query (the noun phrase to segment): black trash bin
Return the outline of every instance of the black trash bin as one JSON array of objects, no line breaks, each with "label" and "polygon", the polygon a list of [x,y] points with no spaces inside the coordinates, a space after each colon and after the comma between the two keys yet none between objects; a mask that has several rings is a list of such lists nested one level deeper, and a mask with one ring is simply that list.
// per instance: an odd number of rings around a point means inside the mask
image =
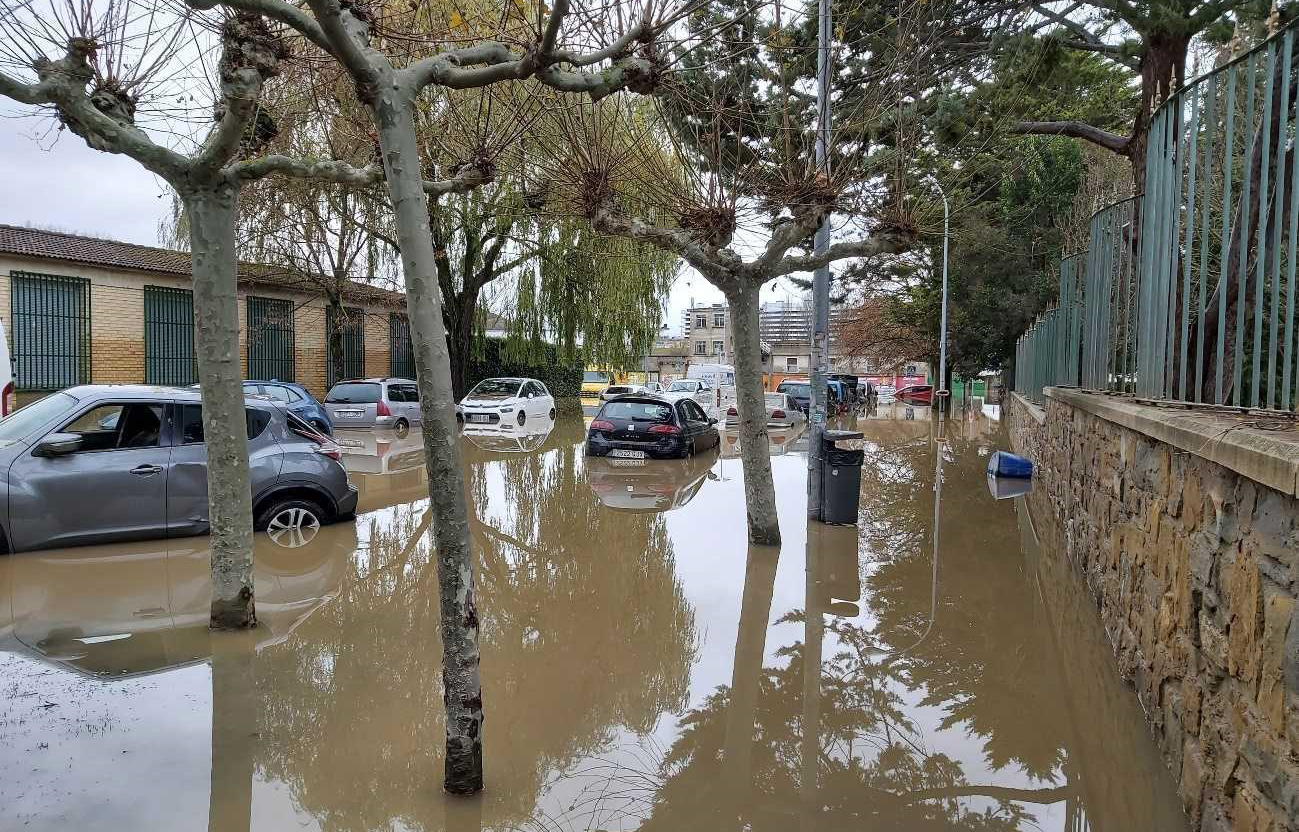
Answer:
[{"label": "black trash bin", "polygon": [[822,487],[821,521],[830,524],[851,525],[857,522],[860,497],[861,470],[865,453],[859,449],[839,448],[836,443],[843,440],[864,438],[861,432],[838,430],[825,430],[822,437],[823,478]]}]

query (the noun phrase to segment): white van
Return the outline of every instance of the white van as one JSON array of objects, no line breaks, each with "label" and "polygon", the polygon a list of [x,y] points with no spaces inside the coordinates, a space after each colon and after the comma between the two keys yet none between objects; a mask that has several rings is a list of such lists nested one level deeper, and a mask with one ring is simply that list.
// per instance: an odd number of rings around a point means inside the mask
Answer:
[{"label": "white van", "polygon": [[2,321],[0,321],[0,418],[6,417],[14,408],[14,394],[15,390],[13,374],[13,366],[6,333]]}]

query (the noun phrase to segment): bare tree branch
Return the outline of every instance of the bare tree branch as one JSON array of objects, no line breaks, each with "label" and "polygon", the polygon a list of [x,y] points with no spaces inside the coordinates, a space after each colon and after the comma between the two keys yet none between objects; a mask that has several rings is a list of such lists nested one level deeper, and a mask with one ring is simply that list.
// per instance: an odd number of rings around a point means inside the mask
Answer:
[{"label": "bare tree branch", "polygon": [[[274,154],[234,164],[227,168],[227,176],[240,181],[250,181],[274,174],[304,179],[322,181],[353,187],[366,187],[382,183],[386,177],[380,165],[357,167],[343,162],[330,160],[307,160]],[[434,197],[452,193],[465,193],[491,181],[493,177],[490,171],[477,167],[465,167],[446,180],[424,180],[423,190]]]},{"label": "bare tree branch", "polygon": [[316,21],[299,9],[280,0],[185,0],[188,6],[197,10],[209,10],[219,5],[259,14],[290,27],[330,54],[335,54],[333,46]]},{"label": "bare tree branch", "polygon": [[1022,134],[1059,135],[1082,139],[1119,154],[1126,156],[1130,139],[1079,121],[1052,121],[1050,122],[1019,122],[1012,127],[1012,132]]},{"label": "bare tree branch", "polygon": [[767,278],[774,278],[798,272],[808,272],[842,259],[900,253],[907,250],[912,244],[911,238],[903,233],[890,231],[861,240],[836,243],[830,246],[825,253],[803,256],[787,256],[766,271]]}]

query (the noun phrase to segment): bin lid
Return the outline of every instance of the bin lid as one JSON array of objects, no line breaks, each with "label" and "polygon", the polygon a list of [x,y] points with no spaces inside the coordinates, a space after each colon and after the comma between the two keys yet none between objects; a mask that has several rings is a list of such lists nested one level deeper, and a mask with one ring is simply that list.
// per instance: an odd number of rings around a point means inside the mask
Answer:
[{"label": "bin lid", "polygon": [[832,429],[823,431],[823,441],[830,442],[836,442],[842,440],[860,439],[864,438],[863,432],[844,430]]}]

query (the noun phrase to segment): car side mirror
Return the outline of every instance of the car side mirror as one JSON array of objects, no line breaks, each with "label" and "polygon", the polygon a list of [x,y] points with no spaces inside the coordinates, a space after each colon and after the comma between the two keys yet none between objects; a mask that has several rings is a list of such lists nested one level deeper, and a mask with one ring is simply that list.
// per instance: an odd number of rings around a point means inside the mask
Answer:
[{"label": "car side mirror", "polygon": [[73,453],[81,449],[82,439],[80,434],[62,433],[51,433],[38,443],[33,452],[35,456],[56,457]]},{"label": "car side mirror", "polygon": [[714,417],[710,417],[709,419],[709,423],[710,425],[714,425],[718,424],[718,419]]}]

